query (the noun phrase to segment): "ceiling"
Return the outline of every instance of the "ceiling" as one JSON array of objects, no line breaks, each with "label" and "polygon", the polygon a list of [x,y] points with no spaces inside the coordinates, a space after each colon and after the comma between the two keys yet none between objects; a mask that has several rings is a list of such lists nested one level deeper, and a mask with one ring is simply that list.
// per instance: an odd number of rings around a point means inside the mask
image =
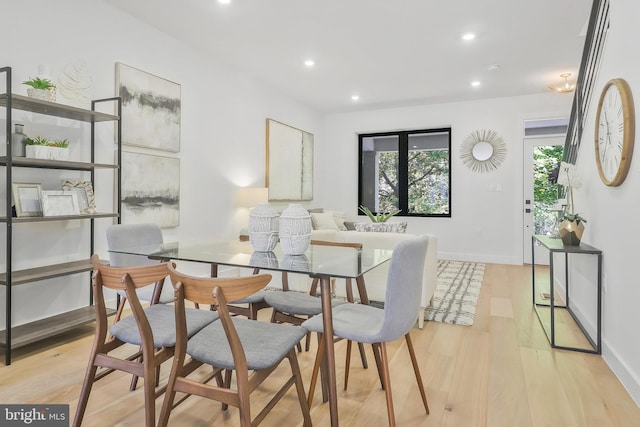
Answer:
[{"label": "ceiling", "polygon": [[[534,94],[550,91],[547,86],[560,81],[560,73],[571,72],[575,80],[579,67],[592,0],[260,0],[231,0],[230,4],[221,4],[216,0],[105,0],[109,4],[151,25],[208,55],[269,84],[299,101],[323,113]],[[473,41],[465,41],[460,37],[469,32],[477,34]],[[304,61],[310,58],[315,61],[314,67],[305,67]],[[481,81],[480,87],[471,87],[471,81]],[[355,93],[361,98],[357,101],[350,99]]]}]

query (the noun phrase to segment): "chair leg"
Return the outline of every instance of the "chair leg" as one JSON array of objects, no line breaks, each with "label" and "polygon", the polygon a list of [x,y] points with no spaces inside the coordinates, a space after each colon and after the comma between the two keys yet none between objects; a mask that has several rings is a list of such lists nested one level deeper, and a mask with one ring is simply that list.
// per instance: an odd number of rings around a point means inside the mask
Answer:
[{"label": "chair leg", "polygon": [[[227,389],[230,389],[232,376],[232,370],[227,369],[225,372],[223,387]],[[226,403],[222,403],[222,409],[223,411],[227,410],[229,405]]]},{"label": "chair leg", "polygon": [[80,427],[85,413],[88,400],[92,387],[97,370],[97,367],[94,363],[95,355],[91,355],[93,356],[90,360],[85,376],[81,391],[74,421],[72,427]]},{"label": "chair leg", "polygon": [[425,409],[427,414],[430,413],[425,392],[423,383],[414,349],[411,338],[408,332],[405,337],[409,351],[418,386]]},{"label": "chair leg", "polygon": [[380,382],[381,384],[381,388],[384,389],[385,387],[383,379],[383,375],[381,361],[379,349],[378,345],[374,343],[373,345],[372,343],[372,349],[373,351]]},{"label": "chair leg", "polygon": [[156,387],[155,374],[155,366],[145,366],[144,371],[145,371],[144,384],[145,413],[146,427],[155,427],[156,423],[155,416],[155,391]]},{"label": "chair leg", "polygon": [[346,354],[345,367],[344,389],[345,390],[347,390],[349,376],[350,366],[351,354],[352,342],[351,340],[347,340]]},{"label": "chair leg", "polygon": [[292,350],[288,354],[287,358],[288,358],[295,381],[296,389],[303,417],[305,427],[311,427],[312,425],[309,409],[309,405],[306,399],[303,383],[299,366],[297,359],[296,353]]},{"label": "chair leg", "polygon": [[387,405],[389,427],[396,427],[395,419],[395,415],[393,405],[392,394],[390,380],[389,370],[389,366],[386,347],[386,343],[383,342],[378,344],[380,348],[381,361],[383,370],[383,380]]},{"label": "chair leg", "polygon": [[359,353],[360,351],[361,360],[363,367],[363,369],[368,369],[368,364],[366,355],[364,345],[363,343],[358,343]]},{"label": "chair leg", "polygon": [[319,342],[315,360],[313,368],[307,400],[308,404],[308,407],[311,407],[317,382],[318,373],[321,365],[324,354],[325,346],[324,341],[322,338],[322,334],[318,334],[318,338]]}]

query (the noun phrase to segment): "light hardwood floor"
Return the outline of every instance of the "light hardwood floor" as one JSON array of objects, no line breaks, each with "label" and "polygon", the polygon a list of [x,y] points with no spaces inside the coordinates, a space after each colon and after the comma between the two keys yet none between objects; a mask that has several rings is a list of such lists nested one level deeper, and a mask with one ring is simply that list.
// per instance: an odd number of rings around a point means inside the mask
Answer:
[{"label": "light hardwood floor", "polygon": [[[398,426],[631,426],[640,424],[640,410],[600,356],[560,350],[552,350],[531,305],[530,267],[487,264],[474,324],[471,328],[426,321],[424,330],[413,329],[412,337],[427,390],[431,414],[424,415],[404,339],[389,346],[393,394]],[[73,418],[92,338],[91,327],[86,327],[83,334],[77,332],[16,352],[13,365],[0,367],[0,403],[61,403],[70,405],[70,413]],[[337,344],[339,404],[341,426],[387,426],[384,392],[380,389],[369,346],[370,369],[363,370],[357,357],[353,358],[348,391],[342,391],[345,347],[343,342]],[[136,426],[144,424],[143,399],[140,386],[135,392],[128,392],[129,376],[116,372],[95,385],[90,398],[84,426]],[[238,415],[234,408],[222,412],[218,403],[191,397],[173,412],[169,425],[184,426],[238,426]],[[294,391],[290,391],[283,401],[275,408],[262,425],[280,427],[302,425]],[[329,410],[316,393],[316,400],[311,410],[314,426],[329,426]],[[308,381],[315,352],[315,345],[310,352],[299,354],[301,368]],[[260,406],[271,381],[278,381],[277,375],[254,394],[254,407]],[[162,377],[165,381],[169,369],[163,366]],[[162,403],[160,398],[157,403],[158,412]],[[287,372],[284,365],[278,372]]]}]

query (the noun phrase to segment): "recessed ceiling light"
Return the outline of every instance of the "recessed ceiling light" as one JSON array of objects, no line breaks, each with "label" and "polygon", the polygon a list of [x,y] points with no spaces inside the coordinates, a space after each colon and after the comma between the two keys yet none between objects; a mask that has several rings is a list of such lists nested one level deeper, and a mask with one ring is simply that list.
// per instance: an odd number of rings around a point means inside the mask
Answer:
[{"label": "recessed ceiling light", "polygon": [[304,61],[304,65],[307,67],[311,67],[315,65],[315,62],[313,60],[309,59],[308,59]]},{"label": "recessed ceiling light", "polygon": [[462,35],[462,39],[466,41],[474,40],[473,39],[477,36],[473,33],[466,33]]},{"label": "recessed ceiling light", "polygon": [[358,101],[359,99],[359,95],[352,95],[351,98],[354,101]]},{"label": "recessed ceiling light", "polygon": [[230,0],[218,0],[219,3],[224,4],[228,4],[232,1]]},{"label": "recessed ceiling light", "polygon": [[481,84],[481,82],[479,81],[472,81],[471,84],[472,87],[479,87]]}]

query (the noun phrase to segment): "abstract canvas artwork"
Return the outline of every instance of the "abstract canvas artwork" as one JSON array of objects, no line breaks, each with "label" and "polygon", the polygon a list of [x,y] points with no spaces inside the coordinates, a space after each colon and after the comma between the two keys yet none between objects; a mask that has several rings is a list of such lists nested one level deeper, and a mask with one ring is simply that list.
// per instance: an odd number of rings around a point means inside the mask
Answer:
[{"label": "abstract canvas artwork", "polygon": [[269,189],[269,201],[304,201],[313,199],[313,153],[314,135],[302,130],[271,119],[267,119],[266,126],[267,133],[266,137],[267,141],[266,148],[267,153],[266,176],[266,184]]},{"label": "abstract canvas artwork", "polygon": [[180,179],[180,159],[176,158],[129,152],[122,152],[122,223],[126,224],[147,223],[155,223],[162,227],[174,227],[179,225]]},{"label": "abstract canvas artwork", "polygon": [[180,152],[181,100],[181,88],[179,84],[164,79],[121,63],[116,63],[116,93],[122,97],[122,144],[175,152]]}]

